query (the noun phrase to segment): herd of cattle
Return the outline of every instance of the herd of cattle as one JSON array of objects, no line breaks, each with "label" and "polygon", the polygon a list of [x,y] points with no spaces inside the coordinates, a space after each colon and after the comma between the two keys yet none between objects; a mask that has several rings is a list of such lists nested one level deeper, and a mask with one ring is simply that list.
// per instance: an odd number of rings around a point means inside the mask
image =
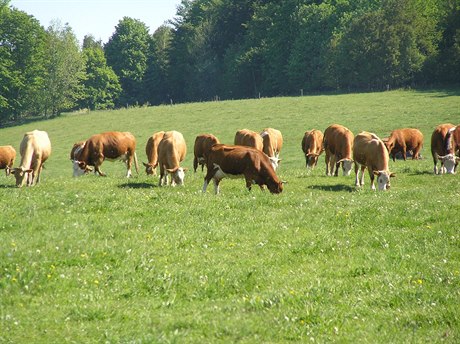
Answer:
[{"label": "herd of cattle", "polygon": [[[388,163],[391,155],[394,161],[397,154],[401,154],[405,161],[407,153],[411,153],[413,159],[419,159],[423,143],[423,134],[417,129],[408,128],[393,130],[388,138],[381,139],[373,133],[362,132],[355,136],[349,129],[341,125],[335,124],[330,126],[323,132],[316,129],[305,132],[301,145],[306,161],[307,169],[316,166],[320,155],[325,151],[326,175],[338,175],[340,165],[344,175],[349,175],[354,164],[356,186],[362,186],[364,182],[364,169],[368,169],[372,190],[376,189],[374,182],[376,176],[379,190],[387,190],[390,186],[390,178],[395,175],[389,171]],[[219,184],[222,179],[244,177],[249,191],[254,183],[263,189],[265,185],[271,193],[282,193],[284,182],[280,180],[275,172],[281,160],[279,156],[284,141],[280,131],[272,128],[266,128],[260,133],[245,129],[236,132],[234,145],[221,144],[217,137],[211,134],[198,135],[195,140],[193,166],[195,173],[199,165],[207,167],[203,188],[205,193],[210,180],[214,182],[215,194],[219,193]],[[123,160],[127,166],[127,178],[132,175],[131,170],[133,163],[138,173],[135,136],[128,132],[107,132],[91,136],[88,140],[75,143],[71,150],[70,156],[73,166],[73,176],[80,176],[91,171],[101,176],[105,175],[100,168],[104,160]],[[170,175],[170,185],[183,185],[187,169],[180,166],[186,155],[186,145],[183,135],[176,131],[160,132],[152,134],[146,145],[147,164],[143,162],[147,175],[155,175],[157,166],[160,168],[159,186],[167,185]],[[0,146],[0,169],[6,169],[6,175],[14,174],[17,187],[36,185],[39,181],[43,165],[51,153],[51,144],[47,132],[35,130],[25,134],[20,144],[21,163],[19,167],[13,168],[16,152],[12,146]],[[454,173],[460,160],[460,125],[448,124],[437,125],[431,136],[431,149],[435,174]],[[436,167],[439,160],[440,168]]]}]

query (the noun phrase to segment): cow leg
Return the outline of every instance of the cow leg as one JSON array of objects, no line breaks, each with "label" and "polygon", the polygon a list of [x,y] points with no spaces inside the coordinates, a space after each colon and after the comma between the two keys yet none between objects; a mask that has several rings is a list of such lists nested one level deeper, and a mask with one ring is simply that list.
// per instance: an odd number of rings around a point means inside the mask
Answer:
[{"label": "cow leg", "polygon": [[133,156],[131,155],[127,158],[126,162],[127,168],[127,173],[126,177],[128,178],[132,177],[132,170],[131,172],[132,166]]},{"label": "cow leg", "polygon": [[433,155],[434,169],[434,173],[435,175],[438,174],[437,165],[438,160],[434,152]]},{"label": "cow leg", "polygon": [[374,183],[374,180],[375,176],[372,170],[370,169],[368,169],[369,174],[371,182],[371,190],[375,190],[374,191],[376,190]]},{"label": "cow leg", "polygon": [[198,159],[195,155],[193,162],[193,166],[195,174],[198,166]]},{"label": "cow leg", "polygon": [[334,162],[335,164],[335,169],[334,176],[337,177],[338,175],[339,170],[341,162],[340,164],[340,162],[335,162],[336,161],[337,161],[337,159],[333,159],[335,160]]},{"label": "cow leg", "polygon": [[360,186],[363,186],[364,184],[364,173],[366,166],[364,165],[362,165],[361,168]]},{"label": "cow leg", "polygon": [[405,162],[406,160],[407,149],[405,145],[402,147],[403,159]]},{"label": "cow leg", "polygon": [[329,167],[330,157],[328,153],[327,152],[326,150],[325,162],[326,164],[326,176],[329,176]]},{"label": "cow leg", "polygon": [[359,168],[358,163],[355,162],[354,171],[355,169],[355,186],[360,186],[359,177]]},{"label": "cow leg", "polygon": [[213,178],[214,186],[214,190],[216,195],[220,193],[220,188],[219,186],[221,179]]}]

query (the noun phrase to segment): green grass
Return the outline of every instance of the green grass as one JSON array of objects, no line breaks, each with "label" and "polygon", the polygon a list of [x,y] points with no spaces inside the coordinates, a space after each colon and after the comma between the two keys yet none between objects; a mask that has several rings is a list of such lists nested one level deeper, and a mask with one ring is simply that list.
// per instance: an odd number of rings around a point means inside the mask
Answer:
[{"label": "green grass", "polygon": [[[0,342],[25,343],[102,342],[189,343],[381,342],[460,342],[460,240],[458,216],[460,212],[460,180],[458,175],[434,176],[428,141],[434,126],[445,122],[460,123],[460,91],[434,90],[268,99],[191,104],[67,115],[53,120],[0,130],[0,145],[11,144],[18,150],[23,133],[36,128],[48,131],[54,149],[38,187],[15,189],[13,178],[0,177]],[[192,168],[194,137],[200,133],[214,133],[222,142],[231,143],[237,128],[259,130],[268,126],[282,130],[285,142],[279,176],[288,182],[282,195],[272,195],[257,188],[247,193],[243,180],[222,180],[220,196],[214,196],[212,185],[204,196],[201,192],[204,174],[188,172],[184,188],[157,187],[159,177],[149,178],[142,173],[129,181],[125,177],[125,167],[120,163],[105,162],[101,168],[110,176],[103,178],[90,175],[74,180],[68,156],[73,143],[95,133],[110,130],[129,130],[138,138],[138,158],[145,160],[144,145],[154,131],[175,129],[182,132],[188,144],[188,153],[184,166]],[[324,155],[315,171],[307,174],[300,144],[304,130],[315,128],[323,130],[332,123],[341,123],[356,133],[362,130],[372,131],[383,137],[397,127],[417,127],[425,134],[425,146],[422,151],[423,161],[391,162],[390,169],[398,175],[388,192],[371,192],[367,173],[363,190],[355,190],[353,177],[325,177]]]}]

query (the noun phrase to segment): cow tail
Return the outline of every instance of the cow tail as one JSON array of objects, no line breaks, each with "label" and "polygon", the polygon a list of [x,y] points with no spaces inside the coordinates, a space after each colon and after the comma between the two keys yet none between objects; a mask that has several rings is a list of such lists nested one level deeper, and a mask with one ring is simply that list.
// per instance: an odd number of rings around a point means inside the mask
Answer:
[{"label": "cow tail", "polygon": [[138,175],[139,173],[139,169],[137,155],[135,150],[134,155],[134,160],[135,168]]}]

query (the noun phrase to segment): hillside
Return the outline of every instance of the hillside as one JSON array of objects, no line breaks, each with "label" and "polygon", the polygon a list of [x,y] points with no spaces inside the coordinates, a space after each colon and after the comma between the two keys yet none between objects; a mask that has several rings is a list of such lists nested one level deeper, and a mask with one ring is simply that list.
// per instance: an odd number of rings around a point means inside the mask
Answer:
[{"label": "hillside", "polygon": [[[54,119],[0,130],[0,145],[11,144],[18,150],[23,133],[36,128],[48,131],[54,150],[37,187],[17,189],[11,177],[0,174],[0,342],[29,343],[72,342],[211,343],[360,342],[458,342],[460,338],[460,255],[460,237],[458,227],[460,180],[458,175],[433,176],[429,140],[434,127],[441,122],[460,123],[460,90],[432,90],[264,99],[190,104],[71,114]],[[158,177],[147,177],[144,172],[127,181],[123,164],[106,162],[102,166],[108,177],[86,176],[73,179],[69,154],[72,144],[95,133],[111,130],[131,131],[137,138],[139,160],[145,160],[144,145],[154,131],[175,129],[182,132],[188,144],[188,152],[184,167],[192,168],[194,137],[200,133],[214,133],[222,142],[231,143],[236,130],[242,128],[259,130],[268,126],[282,130],[284,139],[279,176],[288,182],[280,196],[254,189],[248,193],[242,180],[222,180],[220,196],[214,196],[211,186],[205,196],[201,193],[203,173],[187,172],[184,187],[157,187]],[[390,170],[397,173],[389,192],[371,192],[367,173],[363,189],[355,189],[353,176],[325,177],[324,155],[314,171],[307,173],[300,143],[305,130],[315,128],[323,130],[331,123],[341,123],[356,133],[362,130],[372,131],[382,137],[398,127],[418,127],[426,137],[421,160],[390,162]]]}]

